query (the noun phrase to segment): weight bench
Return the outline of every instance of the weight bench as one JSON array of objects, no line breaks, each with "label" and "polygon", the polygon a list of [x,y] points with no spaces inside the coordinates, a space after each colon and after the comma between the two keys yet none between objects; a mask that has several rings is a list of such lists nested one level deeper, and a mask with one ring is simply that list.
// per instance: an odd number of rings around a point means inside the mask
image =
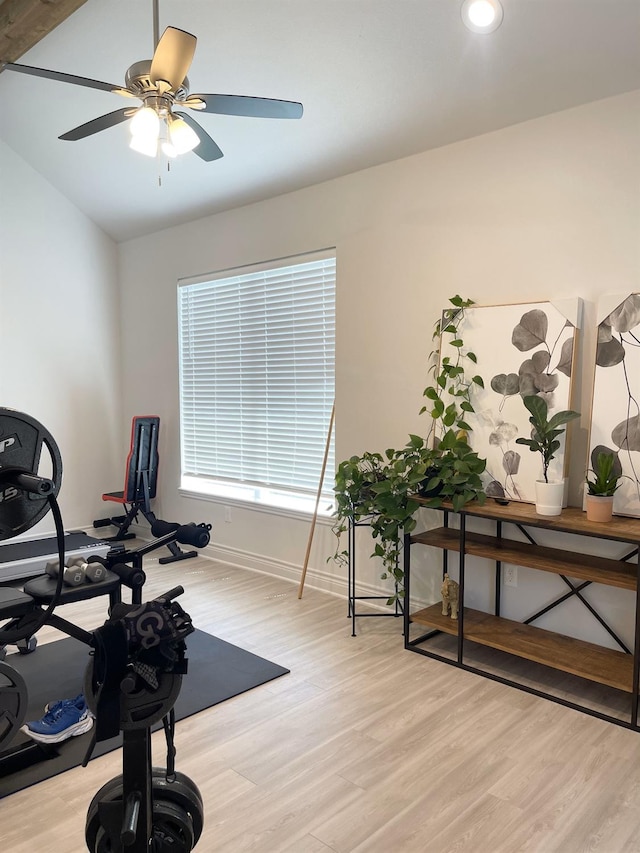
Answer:
[{"label": "weight bench", "polygon": [[128,532],[130,525],[136,521],[140,511],[151,524],[155,519],[151,511],[150,501],[156,496],[158,466],[158,439],[160,418],[156,416],[133,416],[132,423],[130,448],[126,463],[124,487],[122,491],[110,492],[102,494],[102,500],[118,503],[125,509],[125,515],[94,520],[93,527],[113,525],[119,529],[114,537],[107,537],[105,541],[118,541],[135,538],[135,534]]},{"label": "weight bench", "polygon": [[[26,617],[31,614],[35,617],[40,615],[43,608],[50,604],[56,594],[57,580],[47,575],[42,575],[31,580],[24,584],[23,591],[12,587],[0,587],[0,622],[11,620],[4,628],[9,631],[17,624],[28,624]],[[141,590],[145,578],[141,571],[122,564],[107,569],[105,580],[95,583],[87,583],[73,587],[64,586],[56,606],[87,600],[104,595],[109,595],[109,613],[115,605],[122,602],[122,585],[128,586],[132,591],[132,604],[141,604]],[[53,612],[47,619],[47,624],[86,644],[91,644],[92,634],[84,630]],[[36,637],[28,636],[16,643],[20,652],[24,654],[34,651],[36,647]],[[3,657],[4,647],[0,647],[0,658]]]},{"label": "weight bench", "polygon": [[[104,537],[104,541],[121,541],[135,537],[134,533],[129,532],[129,526],[137,521],[138,514],[142,513],[152,528],[157,519],[151,509],[150,502],[156,495],[159,457],[158,450],[158,439],[161,419],[157,416],[133,416],[132,423],[130,450],[127,458],[125,474],[125,482],[123,491],[104,493],[101,500],[116,502],[124,507],[125,515],[94,520],[93,524],[94,528],[111,525],[118,527],[117,535],[110,537]],[[167,545],[172,556],[160,558],[159,563],[165,564],[198,556],[196,551],[183,552],[174,541]]]}]

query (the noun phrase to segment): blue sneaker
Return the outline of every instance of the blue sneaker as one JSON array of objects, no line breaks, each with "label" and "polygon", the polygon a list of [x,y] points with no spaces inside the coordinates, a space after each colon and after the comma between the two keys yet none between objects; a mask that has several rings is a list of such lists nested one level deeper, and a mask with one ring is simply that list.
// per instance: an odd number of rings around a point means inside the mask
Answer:
[{"label": "blue sneaker", "polygon": [[87,706],[84,697],[81,693],[75,700],[62,700],[53,704],[47,711],[41,720],[28,722],[20,729],[35,741],[46,743],[58,743],[73,737],[83,734],[91,729],[93,725],[93,716]]},{"label": "blue sneaker", "polygon": [[78,703],[84,699],[83,694],[79,694],[76,698],[59,700],[53,703],[47,703],[44,708],[45,713],[50,711],[54,713],[58,711],[62,706],[72,705]]}]

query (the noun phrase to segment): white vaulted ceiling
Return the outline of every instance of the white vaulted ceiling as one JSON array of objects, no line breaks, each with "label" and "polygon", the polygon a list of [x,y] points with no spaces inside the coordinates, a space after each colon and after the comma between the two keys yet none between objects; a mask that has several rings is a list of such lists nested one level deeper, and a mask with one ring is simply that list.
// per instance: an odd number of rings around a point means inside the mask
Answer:
[{"label": "white vaulted ceiling", "polygon": [[[160,0],[160,33],[168,24],[194,33],[199,39],[189,77],[192,92],[242,94],[301,101],[306,111],[299,122],[204,115],[194,115],[223,150],[225,158],[207,164],[192,153],[177,158],[158,186],[159,172],[167,166],[129,150],[127,123],[76,142],[58,141],[59,134],[127,104],[118,95],[7,71],[0,74],[0,137],[117,241],[282,193],[584,103],[640,88],[640,0],[503,0],[504,21],[494,35],[474,35],[462,25],[459,0]],[[152,0],[89,0],[16,61],[122,85],[128,65],[153,55]]]}]

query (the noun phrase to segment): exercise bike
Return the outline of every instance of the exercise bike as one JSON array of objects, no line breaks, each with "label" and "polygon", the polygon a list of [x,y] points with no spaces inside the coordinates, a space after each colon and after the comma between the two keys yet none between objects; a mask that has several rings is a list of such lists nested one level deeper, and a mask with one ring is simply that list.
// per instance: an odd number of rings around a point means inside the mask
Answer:
[{"label": "exercise bike", "polygon": [[[185,637],[194,630],[190,618],[174,600],[184,590],[179,586],[149,603],[141,603],[141,590],[145,579],[141,560],[146,553],[174,541],[201,548],[208,544],[210,525],[182,525],[157,522],[155,541],[132,551],[118,550],[103,557],[88,558],[102,562],[107,570],[104,582],[64,590],[62,570],[56,578],[35,579],[44,585],[33,593],[0,587],[0,622],[10,619],[0,630],[0,650],[13,643],[24,653],[35,651],[37,631],[45,624],[54,625],[94,649],[85,674],[84,695],[96,718],[93,739],[83,765],[87,764],[95,742],[123,732],[123,772],[100,789],[89,806],[85,831],[86,846],[91,853],[189,853],[200,838],[203,822],[203,801],[196,784],[186,776],[175,771],[173,736],[175,717],[173,709],[187,666]],[[0,408],[0,539],[10,538],[29,529],[51,510],[54,517],[60,567],[64,565],[64,531],[57,499],[62,477],[62,461],[55,441],[42,425],[25,414]],[[0,750],[10,742],[23,724],[28,702],[26,685],[16,669],[0,659]],[[53,613],[57,605],[109,593],[110,617],[101,628],[89,633]],[[167,769],[153,768],[151,758],[151,727],[162,719],[168,746]],[[43,446],[49,452],[51,476],[43,477],[38,473]],[[121,602],[122,585],[131,588],[131,605]]]}]

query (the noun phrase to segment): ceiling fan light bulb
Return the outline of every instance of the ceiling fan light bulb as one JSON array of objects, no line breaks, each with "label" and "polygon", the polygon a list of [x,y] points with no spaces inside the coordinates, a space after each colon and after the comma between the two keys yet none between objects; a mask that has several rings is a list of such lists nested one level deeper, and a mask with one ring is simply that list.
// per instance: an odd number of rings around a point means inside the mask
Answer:
[{"label": "ceiling fan light bulb", "polygon": [[133,137],[144,137],[150,139],[157,140],[159,134],[160,124],[160,120],[156,111],[150,107],[142,107],[136,113],[131,120],[130,127],[130,131]]},{"label": "ceiling fan light bulb", "polygon": [[199,144],[200,140],[198,136],[192,128],[182,119],[178,118],[170,122],[169,129],[170,140],[177,154],[182,154],[192,150]]},{"label": "ceiling fan light bulb", "polygon": [[157,138],[154,139],[144,135],[132,135],[130,142],[130,148],[149,157],[155,157],[157,153],[158,143]]}]

